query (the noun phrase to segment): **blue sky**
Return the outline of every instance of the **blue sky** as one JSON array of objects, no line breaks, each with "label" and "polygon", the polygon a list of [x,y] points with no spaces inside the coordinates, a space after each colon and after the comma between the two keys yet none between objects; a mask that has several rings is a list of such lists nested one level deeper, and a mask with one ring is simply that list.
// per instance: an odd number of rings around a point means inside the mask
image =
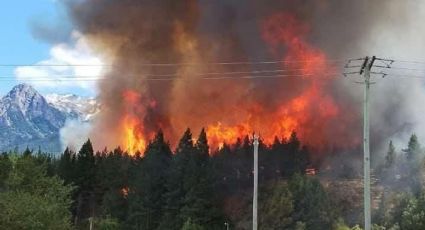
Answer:
[{"label": "blue sky", "polygon": [[[52,59],[52,49],[59,43],[65,43],[55,50],[71,52],[75,41],[70,38],[72,29],[63,8],[59,2],[54,0],[3,0],[0,9],[0,27],[2,32],[0,34],[0,64],[35,64],[42,61]],[[41,86],[33,82],[28,82],[34,85],[37,89],[43,93],[49,93],[53,92],[60,93],[74,93],[82,95],[94,95],[93,90],[73,85],[68,85],[64,87]],[[15,85],[20,82],[12,79],[16,75],[16,71],[15,67],[0,67],[0,78],[8,78],[0,81],[0,95],[4,95]],[[43,28],[44,33],[39,32],[36,28]],[[40,39],[41,34],[45,37]],[[51,73],[46,70],[46,74]],[[20,71],[26,73],[29,71]]]},{"label": "blue sky", "polygon": [[[0,25],[2,32],[0,38],[0,64],[21,64],[34,63],[46,57],[47,59],[50,45],[45,42],[36,39],[32,36],[30,25],[31,21],[38,17],[42,17],[46,15],[52,15],[56,13],[55,3],[53,1],[45,0],[7,0],[2,2],[2,7],[0,7]],[[8,80],[2,80],[0,84],[0,94],[2,95],[17,83],[16,81]],[[0,78],[9,77],[13,76],[14,67],[0,67]]]}]

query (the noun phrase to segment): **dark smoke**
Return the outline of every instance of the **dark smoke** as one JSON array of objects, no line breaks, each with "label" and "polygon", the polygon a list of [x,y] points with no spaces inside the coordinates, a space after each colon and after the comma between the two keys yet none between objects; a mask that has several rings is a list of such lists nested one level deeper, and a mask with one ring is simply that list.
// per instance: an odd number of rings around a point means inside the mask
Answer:
[{"label": "dark smoke", "polygon": [[[89,39],[105,60],[115,66],[107,75],[108,80],[99,83],[100,95],[103,110],[93,134],[100,144],[119,145],[117,126],[125,113],[131,113],[143,117],[144,132],[149,133],[162,127],[173,143],[187,126],[196,130],[216,121],[225,121],[231,125],[247,113],[237,108],[255,108],[251,105],[259,104],[264,107],[263,115],[275,111],[276,107],[306,89],[309,84],[299,79],[260,80],[256,79],[211,81],[200,80],[196,73],[226,71],[257,70],[258,66],[200,66],[196,65],[159,67],[143,65],[143,63],[199,63],[274,60],[283,58],[288,48],[280,47],[272,52],[262,36],[261,25],[264,20],[275,13],[288,12],[309,25],[308,42],[325,53],[331,59],[356,58],[371,54],[390,55],[395,53],[376,48],[376,39],[371,44],[371,38],[379,28],[387,28],[391,24],[401,25],[409,19],[407,12],[411,12],[411,5],[394,1],[287,0],[283,1],[263,0],[218,0],[214,1],[200,0],[84,0],[65,2],[76,29]],[[326,123],[327,131],[322,131],[330,142],[344,140],[333,129],[343,126],[348,138],[361,137],[361,88],[341,77],[324,86],[327,93],[332,96],[342,111],[341,116]],[[376,99],[372,115],[379,118],[372,119],[372,134],[376,148],[390,137],[398,136],[413,130],[406,123],[406,112],[396,109],[414,95],[410,94],[387,102]],[[145,81],[151,74],[165,74],[178,71],[178,77],[172,81]],[[137,91],[141,96],[136,106],[129,105],[122,96],[125,90]],[[254,127],[260,127],[261,117],[253,120]],[[398,50],[392,42],[387,42],[392,50]],[[267,68],[281,68],[271,65]],[[335,146],[342,143],[329,143]],[[338,62],[338,68],[344,64]]]}]

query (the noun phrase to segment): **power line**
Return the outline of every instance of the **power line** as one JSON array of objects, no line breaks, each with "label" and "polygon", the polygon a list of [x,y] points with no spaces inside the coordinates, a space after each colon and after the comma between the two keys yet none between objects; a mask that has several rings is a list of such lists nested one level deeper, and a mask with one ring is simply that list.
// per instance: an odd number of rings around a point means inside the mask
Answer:
[{"label": "power line", "polygon": [[[284,78],[297,78],[308,77],[311,79],[331,79],[339,75],[328,75],[306,74],[282,74],[280,75],[268,75],[258,76],[254,75],[238,76],[234,76],[212,77],[190,78],[149,78],[142,78],[139,80],[154,81],[163,81],[184,80],[188,81],[199,80],[215,80],[238,79],[261,79]],[[83,77],[61,78],[51,78],[53,79],[45,78],[1,78],[0,76],[0,81],[10,81],[14,80],[33,81],[47,81],[56,82],[79,81],[92,81],[103,80],[107,80],[110,78],[100,77],[87,78]]]},{"label": "power line", "polygon": [[[262,68],[257,70],[247,71],[210,72],[203,72],[186,75],[189,78],[184,78],[178,77],[184,75],[177,72],[161,74],[119,75],[125,77],[139,77],[143,80],[150,81],[171,81],[176,79],[183,80],[215,80],[238,79],[278,78],[295,77],[310,77],[314,76],[314,79],[329,78],[336,74],[337,66],[326,67],[320,66],[314,67],[309,68],[266,69]],[[109,79],[111,77],[101,77],[93,75],[67,75],[36,76],[27,76],[18,78],[14,76],[6,76],[0,77],[0,81],[13,81],[17,80],[28,81],[48,81],[57,82],[80,81],[93,81]],[[390,65],[395,62],[411,62],[409,61],[397,61],[389,59],[376,58],[384,65],[375,65],[371,67],[395,70],[424,71],[425,73],[425,69],[401,67],[399,66],[394,67]],[[206,63],[205,65],[223,64],[260,64],[283,63],[303,63],[314,62],[316,61],[304,60],[291,60],[289,61],[272,61],[250,62],[228,62]],[[370,74],[376,74],[384,76],[411,78],[416,78],[421,79],[425,77],[419,76],[395,74],[381,71],[379,72],[372,72],[371,70]],[[359,58],[357,59],[349,59],[347,64],[344,66],[347,68],[358,68],[363,66],[361,65],[355,64],[365,59],[363,58]],[[106,65],[94,65],[90,64],[74,65],[35,64],[27,66],[41,66],[47,67],[52,66],[86,66],[90,67],[97,66],[108,66]],[[143,65],[204,65],[201,63],[158,63],[156,64],[140,64]],[[304,71],[326,71],[325,73],[319,74],[311,74],[301,73]],[[345,76],[359,73],[355,71],[351,72],[343,73]],[[341,59],[335,59],[326,61],[336,63],[341,61]],[[217,75],[245,75],[243,76],[215,76]],[[25,66],[27,65],[7,65],[10,66]],[[351,63],[356,65],[348,65]],[[289,73],[294,72],[294,74]]]},{"label": "power line", "polygon": [[[303,68],[285,69],[263,70],[244,71],[222,72],[211,72],[187,74],[186,75],[194,76],[217,75],[227,75],[248,74],[253,74],[272,73],[287,72],[306,71],[310,71],[315,70],[313,71],[327,70],[329,73],[332,69],[321,67],[313,67],[311,68]],[[162,74],[139,74],[123,75],[119,76],[134,77],[177,77],[182,75],[181,73],[175,72],[174,73]],[[83,78],[99,77],[96,75],[75,75],[65,74],[63,75],[49,75],[31,76],[31,78],[61,78],[59,77],[68,78],[72,78],[77,76]],[[14,78],[17,76],[9,75],[3,75],[5,76],[0,76],[0,78]],[[335,71],[336,74],[336,68]]]},{"label": "power line", "polygon": [[392,77],[407,78],[414,78],[421,79],[425,79],[425,76],[410,75],[406,75],[398,74],[400,75],[396,74],[389,74],[386,76]]},{"label": "power line", "polygon": [[[139,63],[135,66],[184,66],[189,65],[201,66],[206,65],[204,66],[213,65],[248,65],[267,64],[290,63],[313,63],[318,61],[312,60],[283,60],[279,61],[272,60],[268,61],[255,61],[251,62],[247,61],[225,62],[221,62],[199,63]],[[92,67],[90,66],[97,67],[109,66],[112,67],[116,65],[100,64],[0,64],[0,67],[68,67],[66,66],[73,67]],[[329,59],[324,62],[329,63],[346,62],[346,59]]]},{"label": "power line", "polygon": [[407,70],[412,71],[424,71],[425,73],[425,69],[410,68],[404,67],[391,67],[391,69]]},{"label": "power line", "polygon": [[[319,61],[313,60],[268,60],[264,61],[245,61],[223,62],[218,62],[196,63],[139,63],[134,66],[176,66],[195,65],[199,66],[218,65],[246,65],[267,64],[290,63],[313,63]],[[41,63],[37,64],[32,64],[4,63],[0,65],[0,67],[112,67],[117,66],[112,64],[72,64],[67,63],[57,64],[45,64]],[[387,59],[378,58],[375,60],[386,62],[386,61],[403,63],[412,64],[424,64],[425,66],[425,61],[411,60]],[[325,63],[340,63],[349,62],[346,64],[355,63],[358,61],[362,61],[364,58],[358,58],[356,59],[331,59],[325,60]],[[361,66],[345,66],[352,68]],[[373,67],[377,67],[376,65]]]},{"label": "power line", "polygon": [[[337,74],[336,69],[330,69],[321,67],[313,68],[278,69],[266,70],[241,71],[217,72],[212,72],[200,73],[186,74],[185,76],[193,77],[206,76],[213,75],[211,76],[222,75],[219,77],[203,77],[203,79],[216,79],[239,78],[243,78],[276,77],[276,76],[280,77],[293,76],[298,77],[317,76],[333,74]],[[25,76],[21,77],[11,76],[0,76],[0,80],[14,80],[18,79],[22,80],[41,81],[53,81],[84,80],[89,81],[106,79],[110,79],[110,77],[105,77],[94,75],[71,75],[65,74],[63,75]],[[145,80],[162,80],[183,79],[178,76],[184,75],[177,72],[173,73],[165,74],[145,74],[119,75],[122,77],[139,77]],[[326,72],[320,74],[306,73],[289,73],[292,72],[302,72],[321,71],[326,69]],[[242,75],[244,74],[249,74],[244,76],[221,76],[224,75]],[[271,74],[273,73],[279,73],[274,75],[264,75],[267,74]],[[107,74],[106,76],[111,76]]]},{"label": "power line", "polygon": [[[402,63],[418,64],[425,64],[425,61],[414,60],[412,61],[407,60],[391,59],[392,61]],[[385,59],[388,60],[390,59]]]}]

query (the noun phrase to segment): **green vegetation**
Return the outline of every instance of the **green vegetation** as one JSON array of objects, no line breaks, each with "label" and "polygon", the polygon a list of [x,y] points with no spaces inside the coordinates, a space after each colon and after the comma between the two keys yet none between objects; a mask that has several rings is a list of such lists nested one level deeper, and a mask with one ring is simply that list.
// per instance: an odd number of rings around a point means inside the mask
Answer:
[{"label": "green vegetation", "polygon": [[64,185],[63,181],[56,176],[51,177],[47,176],[46,164],[43,163],[39,164],[36,159],[29,154],[25,154],[21,156],[13,155],[3,155],[0,160],[2,169],[2,174],[0,192],[0,229],[72,229],[70,206],[71,202],[70,195],[73,187]]},{"label": "green vegetation", "polygon": [[[184,133],[175,150],[171,150],[160,130],[149,144],[145,152],[130,156],[120,148],[95,152],[89,139],[77,153],[68,149],[56,158],[40,152],[34,153],[27,149],[21,154],[6,153],[0,154],[0,229],[88,229],[90,225],[95,229],[146,229],[150,230],[187,229],[203,230],[226,229],[225,222],[229,223],[230,229],[250,229],[252,216],[252,142],[248,137],[239,140],[233,145],[224,144],[223,148],[210,151],[205,131],[201,131],[196,142],[189,128]],[[356,175],[328,178],[325,174],[317,176],[304,175],[309,162],[310,153],[293,132],[288,140],[276,139],[271,147],[260,143],[260,171],[259,228],[264,230],[279,229],[311,229],[360,230],[362,225],[361,195],[356,197],[356,191],[361,194],[361,187],[356,187]],[[390,141],[383,162],[375,168],[381,190],[378,206],[373,212],[373,230],[398,229],[404,230],[425,229],[425,207],[423,151],[417,137],[413,134],[405,149],[399,152]],[[342,186],[346,181],[349,186],[347,191]]]}]

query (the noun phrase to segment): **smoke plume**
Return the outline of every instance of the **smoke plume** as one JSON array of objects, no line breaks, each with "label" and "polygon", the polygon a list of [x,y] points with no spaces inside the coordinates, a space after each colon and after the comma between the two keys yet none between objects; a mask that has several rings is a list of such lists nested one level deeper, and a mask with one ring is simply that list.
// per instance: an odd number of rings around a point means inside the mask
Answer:
[{"label": "smoke plume", "polygon": [[[61,144],[65,151],[65,148],[69,148],[71,150],[76,152],[80,149],[82,145],[89,137],[91,126],[88,122],[78,121],[80,120],[75,120],[67,119],[64,126],[60,130],[60,138]],[[78,130],[78,133],[74,131]]]},{"label": "smoke plume", "polygon": [[[187,127],[197,130],[205,127],[211,143],[216,147],[225,141],[231,142],[241,135],[259,132],[266,142],[271,142],[275,136],[287,138],[292,131],[296,131],[304,142],[317,146],[324,146],[328,149],[358,146],[361,142],[361,115],[362,87],[353,83],[354,79],[343,79],[341,74],[345,58],[358,58],[367,55],[377,55],[381,57],[420,58],[425,54],[423,45],[418,46],[425,35],[420,24],[424,16],[423,3],[418,3],[421,7],[400,1],[355,1],[321,0],[314,1],[292,0],[279,1],[265,0],[219,0],[215,1],[197,0],[119,0],[84,0],[80,1],[65,1],[76,29],[82,33],[102,56],[113,67],[99,84],[99,88],[102,111],[94,126],[92,135],[98,147],[124,145],[130,150],[141,150],[153,133],[161,128],[173,145]],[[421,127],[425,124],[419,114],[424,114],[418,103],[425,95],[421,85],[409,80],[383,79],[373,86],[372,115],[372,134],[376,149],[389,138],[400,137]],[[277,60],[277,63],[253,63],[265,60]],[[223,64],[228,62],[243,62],[237,65]],[[257,74],[264,78],[251,78]]]}]

